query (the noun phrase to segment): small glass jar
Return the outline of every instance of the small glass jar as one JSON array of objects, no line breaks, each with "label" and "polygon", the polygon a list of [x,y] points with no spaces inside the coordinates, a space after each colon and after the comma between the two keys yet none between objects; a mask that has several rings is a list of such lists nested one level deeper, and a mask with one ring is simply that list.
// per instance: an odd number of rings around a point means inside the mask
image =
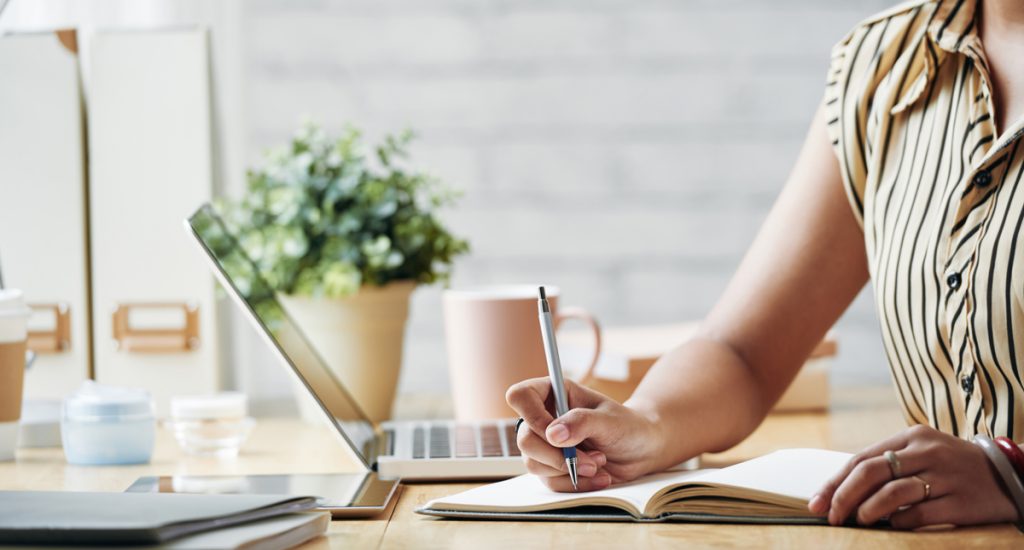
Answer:
[{"label": "small glass jar", "polygon": [[61,436],[64,452],[68,463],[75,465],[112,465],[149,463],[152,455],[155,439],[155,418],[152,398],[146,390],[105,386],[87,380],[74,394],[66,398],[63,404],[61,423]]},{"label": "small glass jar", "polygon": [[231,457],[236,456],[249,435],[255,423],[254,419],[247,417],[247,399],[244,394],[233,392],[224,392],[219,394],[188,396],[176,396],[171,399],[171,419],[166,424],[184,451],[189,454],[222,457]]}]

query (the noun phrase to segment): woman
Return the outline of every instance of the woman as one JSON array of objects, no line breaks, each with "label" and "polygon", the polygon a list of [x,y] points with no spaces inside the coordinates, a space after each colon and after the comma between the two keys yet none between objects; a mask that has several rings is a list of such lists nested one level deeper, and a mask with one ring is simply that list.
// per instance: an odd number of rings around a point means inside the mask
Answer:
[{"label": "woman", "polygon": [[[1024,440],[1024,231],[1024,146],[1024,70],[1024,3],[1013,0],[914,1],[864,21],[834,48],[826,92],[789,181],[727,290],[705,320],[700,335],[660,359],[624,406],[579,386],[570,386],[571,412],[554,422],[547,405],[549,385],[546,379],[529,380],[510,388],[506,398],[526,421],[517,438],[529,470],[559,492],[571,489],[559,447],[583,444],[579,467],[581,491],[598,489],[672,466],[693,455],[730,448],[751,433],[789,384],[810,352],[870,278],[874,288],[883,337],[897,392],[910,429],[863,450],[810,501],[809,509],[837,525],[851,519],[866,525],[888,516],[896,528],[1002,522],[1018,519],[1016,509],[984,452],[969,440],[975,433]],[[898,478],[886,451],[894,451],[901,466]]]}]

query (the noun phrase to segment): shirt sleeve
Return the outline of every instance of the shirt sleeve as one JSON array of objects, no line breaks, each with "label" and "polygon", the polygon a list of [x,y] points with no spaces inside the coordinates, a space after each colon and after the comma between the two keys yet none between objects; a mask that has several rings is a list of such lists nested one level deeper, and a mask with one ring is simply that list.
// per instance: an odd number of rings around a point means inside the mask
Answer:
[{"label": "shirt sleeve", "polygon": [[923,31],[929,19],[928,15],[935,8],[934,3],[923,0],[912,0],[879,13],[861,22],[833,47],[823,101],[829,137],[838,160],[844,186],[858,223],[863,227],[865,197],[871,193],[868,175],[873,155],[879,153],[875,137],[881,121],[890,114],[888,108],[897,98],[891,94],[904,91],[893,84],[904,81],[902,74],[923,71],[927,56],[917,55]]},{"label": "shirt sleeve", "polygon": [[870,146],[867,142],[868,132],[867,124],[868,106],[864,98],[871,95],[866,93],[865,72],[863,56],[865,38],[869,35],[864,26],[859,26],[852,31],[832,49],[831,59],[823,102],[828,135],[837,158],[845,190],[858,223],[863,226],[864,197]]}]

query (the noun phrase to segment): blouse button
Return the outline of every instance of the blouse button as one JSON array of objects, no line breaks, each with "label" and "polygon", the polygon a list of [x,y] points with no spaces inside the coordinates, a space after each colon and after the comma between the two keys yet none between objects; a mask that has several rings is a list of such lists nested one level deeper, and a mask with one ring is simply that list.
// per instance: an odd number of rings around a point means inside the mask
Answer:
[{"label": "blouse button", "polygon": [[969,376],[963,376],[961,379],[961,387],[964,392],[969,394],[973,392],[974,384],[974,380],[973,375]]},{"label": "blouse button", "polygon": [[946,281],[949,288],[955,290],[959,288],[961,284],[961,277],[959,273],[952,273],[947,276]]},{"label": "blouse button", "polygon": [[987,186],[991,183],[992,179],[991,174],[989,170],[980,170],[973,178],[973,182],[975,186],[979,188],[983,188]]}]

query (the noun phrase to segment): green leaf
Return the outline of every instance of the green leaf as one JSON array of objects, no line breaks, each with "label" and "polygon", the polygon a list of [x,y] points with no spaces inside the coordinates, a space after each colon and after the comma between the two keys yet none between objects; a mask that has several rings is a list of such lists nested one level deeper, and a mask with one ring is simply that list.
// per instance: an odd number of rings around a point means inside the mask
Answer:
[{"label": "green leaf", "polygon": [[[411,280],[427,283],[448,280],[454,259],[468,251],[468,244],[448,231],[436,218],[436,209],[453,204],[460,194],[446,188],[435,178],[409,168],[409,147],[414,136],[410,130],[386,136],[376,145],[364,146],[360,132],[352,126],[333,136],[311,122],[299,127],[288,144],[267,151],[259,165],[246,174],[247,192],[238,201],[218,200],[216,207],[222,214],[230,232],[236,235],[242,251],[255,263],[258,273],[246,259],[233,266],[233,275],[251,299],[267,299],[277,292],[316,296],[346,296],[358,291],[363,284],[383,285],[396,280]],[[217,242],[230,249],[233,241],[225,234]]]},{"label": "green leaf", "polygon": [[334,262],[323,272],[323,286],[326,296],[331,297],[342,297],[350,295],[354,293],[358,290],[361,283],[361,275],[359,270],[354,266],[345,262]]}]

